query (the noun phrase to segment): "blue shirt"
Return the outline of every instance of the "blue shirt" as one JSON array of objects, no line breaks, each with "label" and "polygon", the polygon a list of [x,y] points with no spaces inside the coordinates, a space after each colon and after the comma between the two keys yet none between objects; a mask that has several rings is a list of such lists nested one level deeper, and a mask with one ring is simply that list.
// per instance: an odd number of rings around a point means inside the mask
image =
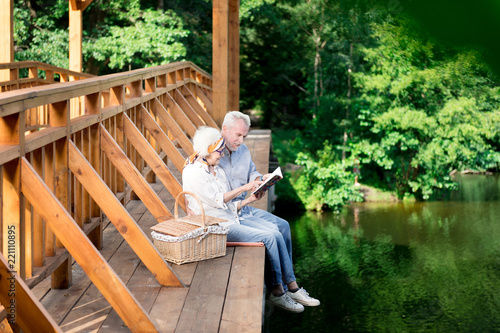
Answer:
[{"label": "blue shirt", "polygon": [[[258,177],[262,177],[262,174],[256,170],[256,167],[251,157],[250,151],[246,145],[242,144],[238,149],[230,154],[226,147],[224,151],[224,156],[220,159],[219,166],[223,169],[230,184],[232,190],[240,187],[254,180]],[[237,197],[232,200],[234,201],[239,201],[245,199],[247,192],[244,192]]]}]

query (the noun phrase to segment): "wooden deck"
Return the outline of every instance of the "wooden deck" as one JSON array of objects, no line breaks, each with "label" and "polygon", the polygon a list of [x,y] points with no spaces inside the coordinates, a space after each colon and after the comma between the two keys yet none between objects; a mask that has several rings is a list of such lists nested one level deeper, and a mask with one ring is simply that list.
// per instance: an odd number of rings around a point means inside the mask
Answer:
[{"label": "wooden deck", "polygon": [[[224,257],[182,265],[172,265],[174,272],[186,286],[186,288],[161,287],[154,277],[111,223],[106,223],[104,230],[104,247],[101,253],[142,306],[160,332],[260,332],[262,328],[264,268],[265,247],[228,247]],[[77,263],[73,263],[73,285],[68,289],[50,289],[50,278],[40,283],[32,290],[36,296],[62,330],[69,332],[130,332],[128,328]],[[251,131],[246,142],[252,152],[258,169],[267,172],[269,160],[270,131]],[[140,200],[131,200],[126,208],[148,236],[150,236],[150,227],[156,223],[155,219]],[[172,212],[174,199],[160,182],[151,185]],[[259,206],[266,209],[266,201],[262,200]],[[180,172],[174,174],[180,180]]]}]

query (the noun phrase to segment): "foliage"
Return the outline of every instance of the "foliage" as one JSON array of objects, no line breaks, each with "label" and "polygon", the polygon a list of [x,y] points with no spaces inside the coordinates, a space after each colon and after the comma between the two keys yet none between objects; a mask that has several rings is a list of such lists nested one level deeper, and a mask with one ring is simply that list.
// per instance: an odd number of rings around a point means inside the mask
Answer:
[{"label": "foliage", "polygon": [[374,163],[383,170],[384,178],[394,185],[390,187],[401,197],[414,194],[423,199],[429,199],[436,189],[453,189],[455,184],[449,175],[453,170],[462,171],[468,169],[482,171],[499,169],[498,130],[500,124],[498,91],[476,52],[446,50],[419,36],[411,33],[411,22],[405,19],[398,19],[374,26],[375,34],[380,42],[379,47],[364,50],[367,61],[373,64],[369,71],[356,74],[356,84],[362,94],[363,106],[359,118],[367,134],[353,145],[354,152],[362,158],[363,163]]},{"label": "foliage", "polygon": [[[59,67],[68,68],[69,64],[68,54],[69,50],[69,38],[67,30],[67,11],[68,5],[67,1],[58,0],[47,3],[40,1],[15,1],[14,16],[15,61],[31,61],[33,60],[48,63]],[[66,20],[66,26],[61,24]]]},{"label": "foliage", "polygon": [[307,153],[298,153],[296,163],[304,167],[297,172],[292,183],[300,199],[304,203],[306,209],[320,211],[327,207],[336,210],[340,209],[347,201],[361,201],[361,195],[354,185],[354,175],[349,170],[354,164],[353,158],[335,163],[331,163],[333,155],[331,145],[325,143],[324,149],[320,151],[314,157]]},{"label": "foliage", "polygon": [[[84,11],[83,30],[83,70],[95,74],[102,74],[164,64],[182,59],[186,54],[186,46],[180,41],[190,33],[183,26],[183,22],[175,12],[143,7],[147,3],[137,0],[129,1],[123,0],[103,1],[96,0]],[[65,68],[68,67],[69,48],[68,43],[68,2],[61,0],[37,1],[15,1],[15,27],[16,60],[37,60]]]},{"label": "foliage", "polygon": [[139,10],[139,2],[129,4],[133,6],[126,19],[130,25],[122,26],[110,26],[108,32],[96,38],[87,38],[83,44],[84,54],[95,62],[101,63],[111,69],[120,71],[126,69],[156,66],[169,63],[185,56],[186,52],[185,46],[179,41],[188,35],[188,31],[183,29],[183,24],[179,17],[172,11],[166,11],[162,12],[149,9],[143,11]]}]

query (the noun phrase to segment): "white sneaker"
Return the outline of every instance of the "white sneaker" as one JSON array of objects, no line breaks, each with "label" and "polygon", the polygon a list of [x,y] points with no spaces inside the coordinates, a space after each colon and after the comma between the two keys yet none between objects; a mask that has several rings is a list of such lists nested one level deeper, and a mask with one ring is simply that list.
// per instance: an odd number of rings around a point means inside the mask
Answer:
[{"label": "white sneaker", "polygon": [[292,312],[299,313],[304,311],[304,306],[298,303],[291,299],[287,293],[286,293],[281,296],[276,296],[272,294],[270,295],[269,300],[271,303],[285,310]]},{"label": "white sneaker", "polygon": [[308,293],[305,289],[301,288],[298,291],[294,292],[287,291],[286,293],[292,300],[305,306],[318,306],[320,305],[320,301],[314,298],[310,297]]}]

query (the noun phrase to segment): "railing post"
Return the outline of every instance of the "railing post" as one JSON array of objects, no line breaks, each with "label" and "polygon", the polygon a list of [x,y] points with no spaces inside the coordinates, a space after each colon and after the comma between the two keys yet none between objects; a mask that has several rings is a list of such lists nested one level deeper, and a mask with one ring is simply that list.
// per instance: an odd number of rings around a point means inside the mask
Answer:
[{"label": "railing post", "polygon": [[[21,178],[20,157],[7,163],[0,167],[1,175],[0,181],[1,207],[0,207],[2,227],[2,251],[8,262],[11,269],[19,273],[21,277],[25,278],[25,248],[24,239],[25,235],[24,224],[24,198],[21,193]],[[20,153],[21,157],[24,153],[24,127],[25,125],[24,112],[22,112],[0,118],[0,145],[19,145]]]},{"label": "railing post", "polygon": [[[33,210],[33,265],[36,267],[42,267],[45,263],[45,255],[44,222],[39,213]],[[43,179],[45,179],[45,148],[40,149],[36,150],[32,153],[32,164],[35,170],[40,176]]]},{"label": "railing post", "polygon": [[[69,108],[68,101],[63,101],[49,105],[49,118],[51,127],[66,127],[66,136],[55,142],[54,157],[54,193],[63,206],[68,212],[71,211],[69,206],[70,188],[68,158],[69,116]],[[71,266],[72,260],[69,256],[52,274],[52,288],[57,289],[62,289],[67,288],[72,284]],[[63,247],[62,243],[56,239],[56,247]]]},{"label": "railing post", "polygon": [[[100,212],[100,208],[84,187],[82,187],[83,193],[83,222],[86,223],[90,222],[92,218],[98,217],[100,220],[100,224],[87,235],[97,249],[101,249],[103,245],[102,218]],[[82,152],[85,157],[97,172],[100,173],[100,139],[98,133],[98,125],[94,125],[83,130],[83,137]],[[101,111],[101,105],[102,97],[101,93],[96,93],[85,96],[85,115],[99,115]],[[124,191],[124,185],[122,180],[122,187],[118,181],[118,190]]]}]

